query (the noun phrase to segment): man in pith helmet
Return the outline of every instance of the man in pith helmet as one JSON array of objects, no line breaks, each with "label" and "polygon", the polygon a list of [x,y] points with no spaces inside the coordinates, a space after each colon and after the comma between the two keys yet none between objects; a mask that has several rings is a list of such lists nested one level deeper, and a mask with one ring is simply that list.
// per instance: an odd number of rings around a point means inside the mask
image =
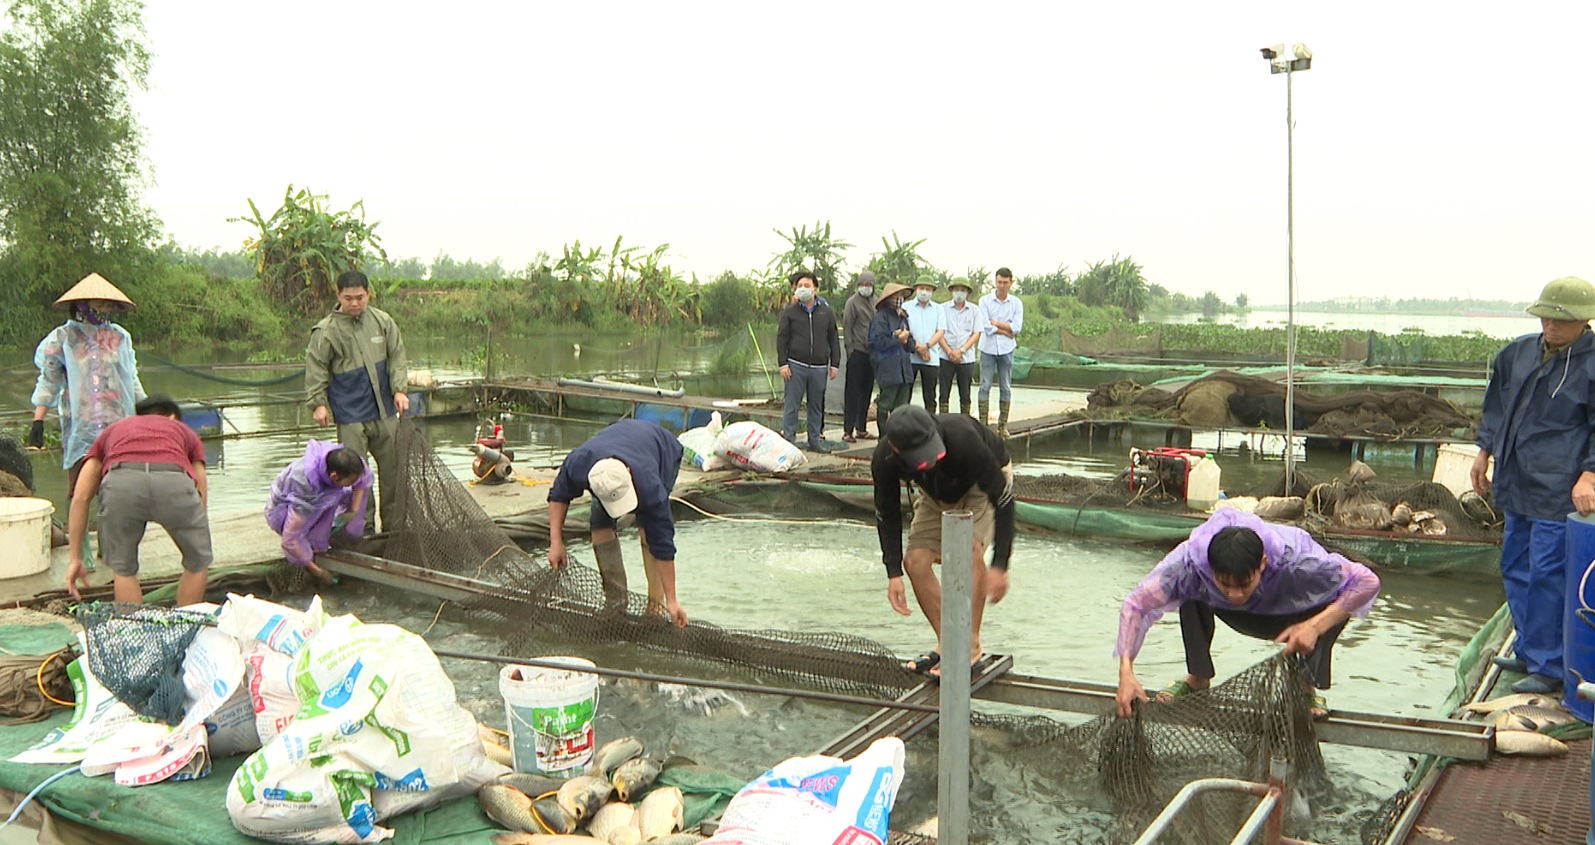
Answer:
[{"label": "man in pith helmet", "polygon": [[40,374],[30,400],[35,408],[27,445],[34,448],[44,447],[44,417],[53,407],[60,420],[63,467],[68,470],[68,497],[72,494],[86,454],[98,435],[112,423],[134,414],[135,404],[147,397],[138,375],[133,340],[126,330],[112,322],[114,315],[134,310],[134,302],[111,282],[92,272],[55,301],[54,308],[67,311],[70,318],[40,341],[34,357]]},{"label": "man in pith helmet", "polygon": [[1497,355],[1487,389],[1476,444],[1480,450],[1471,470],[1472,487],[1482,496],[1493,489],[1495,503],[1505,516],[1501,564],[1506,597],[1517,631],[1515,656],[1494,658],[1499,667],[1527,675],[1512,685],[1516,692],[1549,693],[1564,687],[1563,634],[1566,516],[1573,511],[1586,515],[1595,512],[1595,341],[1588,322],[1595,317],[1595,286],[1580,278],[1566,277],[1549,282],[1527,312],[1540,318],[1542,332],[1518,337]]}]

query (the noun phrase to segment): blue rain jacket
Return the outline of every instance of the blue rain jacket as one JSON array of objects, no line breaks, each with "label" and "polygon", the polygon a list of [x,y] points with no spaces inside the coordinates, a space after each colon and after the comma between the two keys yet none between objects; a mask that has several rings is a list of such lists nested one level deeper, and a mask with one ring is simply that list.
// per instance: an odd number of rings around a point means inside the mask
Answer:
[{"label": "blue rain jacket", "polygon": [[99,434],[112,423],[134,414],[136,403],[147,397],[138,375],[132,338],[123,327],[108,323],[97,326],[77,320],[70,320],[46,336],[36,348],[35,361],[40,373],[31,400],[32,405],[53,408],[60,418],[63,467],[68,468],[84,457]]},{"label": "blue rain jacket", "polygon": [[1595,335],[1588,331],[1545,363],[1541,363],[1542,334],[1520,336],[1498,354],[1487,390],[1476,445],[1492,453],[1495,463],[1493,478],[1494,499],[1499,507],[1530,518],[1561,521],[1574,509],[1570,491],[1582,471],[1595,471],[1595,375]]},{"label": "blue rain jacket", "polygon": [[877,308],[877,312],[870,325],[869,336],[872,363],[877,383],[881,388],[913,383],[914,378],[911,353],[907,347],[894,336],[894,332],[908,327],[907,318],[889,305]]}]

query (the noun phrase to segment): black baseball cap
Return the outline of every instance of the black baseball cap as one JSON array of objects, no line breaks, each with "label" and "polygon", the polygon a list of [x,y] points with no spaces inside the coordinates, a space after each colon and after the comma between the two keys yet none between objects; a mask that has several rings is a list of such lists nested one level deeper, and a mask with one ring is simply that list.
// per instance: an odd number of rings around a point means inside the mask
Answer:
[{"label": "black baseball cap", "polygon": [[900,460],[911,469],[923,471],[933,468],[947,453],[934,419],[926,410],[917,406],[908,406],[891,411],[884,432],[885,438]]},{"label": "black baseball cap", "polygon": [[154,394],[137,403],[135,410],[137,415],[155,414],[168,416],[181,417],[181,409],[177,402],[169,396],[162,394]]}]

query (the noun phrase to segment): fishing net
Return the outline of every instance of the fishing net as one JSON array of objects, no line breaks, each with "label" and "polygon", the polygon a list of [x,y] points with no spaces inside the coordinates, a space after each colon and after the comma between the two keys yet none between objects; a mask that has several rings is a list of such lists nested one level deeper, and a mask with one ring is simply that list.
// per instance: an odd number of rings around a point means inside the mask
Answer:
[{"label": "fishing net", "polygon": [[0,472],[10,476],[27,492],[17,493],[7,492],[3,495],[31,495],[34,481],[32,463],[18,441],[8,433],[0,433]]},{"label": "fishing net", "polygon": [[[1020,737],[1010,755],[1049,763],[1054,785],[1078,800],[1096,798],[1110,803],[1116,820],[1108,841],[1133,841],[1181,789],[1193,780],[1219,777],[1266,784],[1272,759],[1282,759],[1288,766],[1286,785],[1287,833],[1301,837],[1309,824],[1308,806],[1331,789],[1314,730],[1307,673],[1300,658],[1278,656],[1263,661],[1204,692],[1188,694],[1165,703],[1154,700],[1140,705],[1130,719],[1109,714],[1073,727],[1042,717],[985,717],[986,721],[1008,728]],[[1256,796],[1222,791],[1201,793],[1180,815],[1174,827],[1158,841],[1196,844],[1230,841],[1259,800]]]},{"label": "fishing net", "polygon": [[[1286,385],[1271,380],[1222,371],[1194,381],[1174,392],[1146,387],[1125,380],[1098,385],[1087,398],[1087,419],[1135,418],[1168,420],[1201,427],[1256,427],[1284,430]],[[1295,426],[1300,432],[1329,436],[1356,436],[1388,439],[1468,436],[1477,423],[1452,403],[1414,390],[1388,391],[1357,391],[1329,396],[1299,389],[1294,392]]]},{"label": "fishing net", "polygon": [[186,650],[201,628],[214,622],[209,614],[140,604],[95,602],[78,606],[74,615],[84,629],[89,668],[97,680],[119,700],[141,715],[172,725],[180,723],[186,710],[182,671]]},{"label": "fishing net", "polygon": [[[517,626],[510,638],[511,648],[526,650],[541,633],[554,633],[584,643],[628,642],[663,652],[708,659],[830,691],[876,694],[915,686],[921,678],[903,668],[890,650],[872,640],[847,634],[731,629],[696,620],[685,629],[674,628],[658,606],[651,607],[646,595],[631,592],[620,604],[607,603],[599,571],[576,561],[558,572],[521,549],[481,508],[432,450],[420,429],[407,419],[400,421],[396,450],[404,464],[402,519],[384,547],[383,556],[428,569],[480,580],[489,586],[466,605],[516,620]],[[580,531],[581,520],[568,520],[567,532]]]}]

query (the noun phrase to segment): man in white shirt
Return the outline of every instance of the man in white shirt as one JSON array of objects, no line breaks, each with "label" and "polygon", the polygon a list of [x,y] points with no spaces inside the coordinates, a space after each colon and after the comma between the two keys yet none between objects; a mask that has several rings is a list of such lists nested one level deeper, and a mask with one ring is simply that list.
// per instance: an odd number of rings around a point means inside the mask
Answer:
[{"label": "man in white shirt", "polygon": [[974,289],[967,278],[959,277],[949,283],[953,298],[943,305],[947,327],[938,350],[940,358],[939,389],[939,404],[943,412],[951,413],[951,390],[956,380],[959,393],[960,413],[970,414],[971,383],[977,367],[976,347],[981,335],[981,313],[978,303],[967,301]]},{"label": "man in white shirt", "polygon": [[1002,267],[995,273],[995,292],[981,297],[980,304],[983,326],[978,344],[981,379],[978,397],[980,419],[983,424],[989,424],[989,398],[994,375],[1000,388],[999,421],[996,431],[1003,437],[1009,436],[1007,425],[1011,408],[1012,396],[1011,377],[1014,351],[1017,347],[1017,337],[1023,326],[1023,302],[1010,293],[1013,283],[1013,276],[1010,268]]},{"label": "man in white shirt", "polygon": [[946,328],[946,317],[941,304],[934,302],[932,297],[939,284],[933,279],[922,279],[914,283],[914,297],[903,305],[914,342],[911,358],[915,377],[921,381],[924,406],[931,415],[938,413],[937,398],[940,347]]}]

